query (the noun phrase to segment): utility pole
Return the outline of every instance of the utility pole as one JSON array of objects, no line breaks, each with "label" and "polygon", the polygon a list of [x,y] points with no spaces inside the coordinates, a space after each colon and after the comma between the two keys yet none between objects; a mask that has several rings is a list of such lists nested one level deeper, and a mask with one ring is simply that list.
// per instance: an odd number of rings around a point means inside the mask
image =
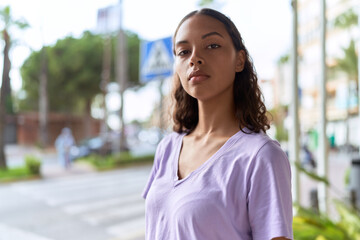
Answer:
[{"label": "utility pole", "polygon": [[160,95],[159,104],[159,127],[163,133],[164,131],[165,133],[165,129],[164,112],[164,105],[163,107],[164,98],[163,87],[165,79],[162,77],[159,81],[159,91]]},{"label": "utility pole", "polygon": [[47,126],[48,124],[48,96],[47,92],[48,78],[47,76],[48,72],[47,56],[46,52],[46,48],[44,45],[41,51],[41,70],[40,75],[39,96],[39,130],[40,142],[42,147],[46,147],[48,140]]},{"label": "utility pole", "polygon": [[[326,0],[321,0],[321,14],[320,18],[321,32],[321,68],[320,91],[320,118],[319,141],[319,157],[317,169],[317,173],[319,176],[328,177],[328,165],[327,148],[326,125],[326,94],[326,78],[327,80],[326,71],[326,20]],[[319,207],[321,212],[326,214],[328,211],[328,201],[327,203],[328,195],[328,190],[326,184],[321,181],[318,185]]]},{"label": "utility pole", "polygon": [[293,163],[292,173],[293,179],[292,178],[293,186],[293,202],[300,204],[300,177],[299,170],[295,166],[295,164],[299,164],[299,136],[300,128],[299,130],[298,97],[298,21],[297,4],[297,0],[292,0],[291,2],[293,13],[293,26],[292,37],[293,41],[292,48],[292,90],[292,103],[290,107],[292,123],[292,127],[290,133],[290,139],[291,141],[289,155],[290,159]]},{"label": "utility pole", "polygon": [[119,16],[119,28],[117,41],[116,56],[116,80],[118,83],[120,88],[120,92],[121,104],[119,112],[120,124],[120,151],[123,151],[127,149],[125,131],[124,114],[123,116],[124,108],[124,93],[127,86],[127,61],[126,42],[126,38],[125,34],[123,30],[123,24],[122,20],[123,14],[122,8],[123,8],[122,4],[122,0],[119,0],[119,9],[120,7]]},{"label": "utility pole", "polygon": [[9,73],[11,68],[11,64],[9,56],[10,44],[11,46],[10,36],[8,35],[7,28],[2,31],[4,42],[5,40],[4,54],[3,71],[2,78],[2,82],[0,94],[0,150],[0,169],[7,169],[7,164],[5,150],[5,130],[7,122],[6,121],[7,115],[8,115],[6,107],[6,103],[11,96],[10,79]]},{"label": "utility pole", "polygon": [[[357,44],[358,62],[358,97],[358,122],[359,120],[358,124],[360,125],[360,34],[358,30],[357,42],[356,40]],[[360,2],[358,1],[357,7],[358,25],[358,29],[360,29]],[[360,130],[358,134],[359,138],[359,155],[360,153]]]},{"label": "utility pole", "polygon": [[[108,114],[106,102],[106,96],[108,92],[107,88],[109,83],[110,83],[111,67],[111,36],[108,32],[108,29],[106,29],[105,34],[104,45],[103,66],[101,77],[102,77],[100,88],[102,90],[103,96],[103,105],[104,115],[101,127],[101,132],[102,136],[106,141],[106,135],[108,131],[107,118],[108,120]],[[106,17],[106,27],[108,24],[108,17]]]}]

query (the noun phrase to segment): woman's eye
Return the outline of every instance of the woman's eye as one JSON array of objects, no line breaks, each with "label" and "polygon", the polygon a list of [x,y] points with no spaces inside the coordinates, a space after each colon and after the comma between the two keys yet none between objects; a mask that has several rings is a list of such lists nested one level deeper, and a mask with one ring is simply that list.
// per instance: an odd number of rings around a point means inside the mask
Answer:
[{"label": "woman's eye", "polygon": [[220,47],[220,45],[216,44],[211,44],[206,47],[210,49],[215,49]]},{"label": "woman's eye", "polygon": [[189,54],[189,50],[181,50],[183,51],[179,51],[177,55],[179,56],[183,56],[187,54],[188,52]]}]

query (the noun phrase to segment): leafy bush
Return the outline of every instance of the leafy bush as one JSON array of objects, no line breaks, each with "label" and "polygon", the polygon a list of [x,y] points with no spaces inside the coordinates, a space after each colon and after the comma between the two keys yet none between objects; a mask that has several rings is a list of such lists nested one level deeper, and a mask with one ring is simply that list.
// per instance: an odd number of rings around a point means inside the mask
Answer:
[{"label": "leafy bush", "polygon": [[80,159],[80,161],[84,161],[89,163],[99,170],[105,170],[120,167],[131,164],[143,163],[148,162],[152,162],[154,158],[154,155],[133,156],[131,153],[127,152],[123,152],[119,154],[106,156],[106,157],[98,155],[91,155],[84,158]]},{"label": "leafy bush", "polygon": [[0,182],[8,182],[18,180],[27,179],[32,177],[32,176],[29,171],[26,167],[20,167],[16,168],[6,169],[7,170],[0,169]]},{"label": "leafy bush", "polygon": [[296,206],[297,210],[297,214],[293,219],[293,224],[294,238],[300,240],[312,240],[316,239],[327,240],[342,240],[349,239],[343,229],[338,226],[337,224],[332,221],[325,215],[320,215],[316,213],[312,210],[304,208],[300,206]]},{"label": "leafy bush", "polygon": [[34,156],[26,156],[25,159],[25,163],[26,167],[30,172],[32,174],[36,175],[40,175],[40,171],[41,163],[40,159]]},{"label": "leafy bush", "polygon": [[[327,216],[323,214],[320,214],[310,209],[307,209],[298,205],[293,206],[297,209],[297,213],[293,220],[294,239],[301,240],[360,240],[360,211],[348,206],[344,201],[336,200],[334,201],[337,211],[340,216],[340,220],[335,222]],[[314,173],[310,172],[303,168],[299,164],[295,164],[297,169],[312,179],[325,184],[331,188],[332,186],[327,179]]]},{"label": "leafy bush", "polygon": [[116,165],[120,165],[128,163],[134,163],[149,162],[153,161],[154,157],[154,155],[152,154],[148,155],[136,156],[130,155],[132,154],[128,152],[124,152],[114,156],[114,161]]}]

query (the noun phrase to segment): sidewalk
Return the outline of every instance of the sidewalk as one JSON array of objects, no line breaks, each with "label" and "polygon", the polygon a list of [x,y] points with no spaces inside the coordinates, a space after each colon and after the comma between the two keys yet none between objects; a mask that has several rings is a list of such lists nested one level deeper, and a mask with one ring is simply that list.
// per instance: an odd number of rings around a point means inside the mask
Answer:
[{"label": "sidewalk", "polygon": [[[346,173],[351,166],[351,158],[353,157],[353,153],[348,153],[337,151],[330,151],[328,154],[328,179],[330,182],[331,186],[328,190],[328,196],[329,212],[330,216],[336,219],[338,216],[337,210],[335,208],[333,200],[338,199],[344,200],[348,193],[346,188],[345,181],[345,177]],[[304,174],[300,174],[300,202],[302,206],[310,207],[310,191],[317,188],[318,182],[312,180]]]},{"label": "sidewalk", "polygon": [[42,177],[46,179],[51,178],[61,177],[80,174],[95,172],[90,166],[83,163],[73,163],[70,169],[64,169],[57,160],[57,156],[55,148],[40,149],[40,148],[33,146],[14,145],[6,145],[5,149],[5,153],[7,158],[7,163],[9,168],[19,167],[24,165],[25,157],[28,156],[33,156],[37,157],[42,161],[41,172]]}]

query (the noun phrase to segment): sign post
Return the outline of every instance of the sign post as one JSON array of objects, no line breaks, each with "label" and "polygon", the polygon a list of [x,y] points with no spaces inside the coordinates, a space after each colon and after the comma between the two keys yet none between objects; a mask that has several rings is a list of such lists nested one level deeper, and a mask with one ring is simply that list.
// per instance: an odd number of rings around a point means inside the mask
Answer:
[{"label": "sign post", "polygon": [[141,54],[140,59],[140,78],[143,83],[146,83],[153,80],[157,80],[165,78],[171,76],[173,72],[173,66],[174,60],[172,52],[172,41],[171,37],[167,37],[159,40],[143,42],[141,45],[140,54]]},{"label": "sign post", "polygon": [[160,95],[159,112],[159,125],[162,130],[165,126],[163,119],[163,93],[162,89],[163,83],[166,77],[170,77],[173,73],[173,69],[174,59],[172,51],[172,41],[171,37],[167,37],[159,40],[148,42],[143,42],[141,46],[140,53],[141,53],[140,60],[140,78],[141,82],[146,83],[155,80],[159,81],[159,91]]}]

